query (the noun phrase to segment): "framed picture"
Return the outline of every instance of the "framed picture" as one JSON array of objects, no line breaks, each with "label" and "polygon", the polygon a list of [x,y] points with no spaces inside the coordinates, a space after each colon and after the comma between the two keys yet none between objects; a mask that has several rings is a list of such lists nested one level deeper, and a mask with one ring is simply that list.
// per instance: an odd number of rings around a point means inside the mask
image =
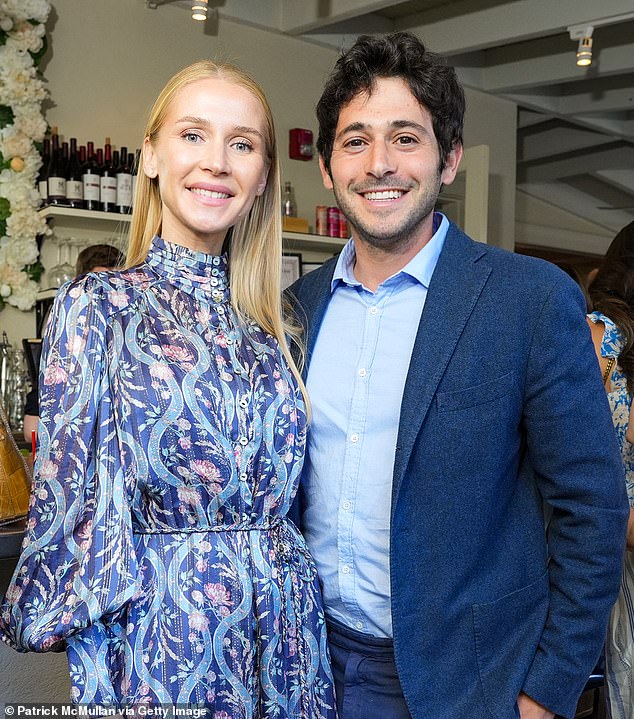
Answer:
[{"label": "framed picture", "polygon": [[323,263],[319,262],[302,262],[302,275],[305,275],[312,271],[321,267]]},{"label": "framed picture", "polygon": [[284,253],[282,257],[282,269],[281,284],[282,290],[284,290],[296,281],[302,275],[302,257],[300,253]]}]

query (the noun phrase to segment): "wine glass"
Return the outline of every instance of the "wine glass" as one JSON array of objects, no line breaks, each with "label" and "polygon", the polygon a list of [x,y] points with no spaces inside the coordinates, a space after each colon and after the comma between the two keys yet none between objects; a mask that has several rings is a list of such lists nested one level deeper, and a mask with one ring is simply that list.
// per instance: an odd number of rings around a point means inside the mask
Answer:
[{"label": "wine glass", "polygon": [[49,283],[52,288],[58,288],[63,284],[75,276],[75,268],[68,261],[68,253],[70,249],[71,238],[56,238],[54,239],[57,243],[57,264],[50,268],[47,274],[47,278]]}]

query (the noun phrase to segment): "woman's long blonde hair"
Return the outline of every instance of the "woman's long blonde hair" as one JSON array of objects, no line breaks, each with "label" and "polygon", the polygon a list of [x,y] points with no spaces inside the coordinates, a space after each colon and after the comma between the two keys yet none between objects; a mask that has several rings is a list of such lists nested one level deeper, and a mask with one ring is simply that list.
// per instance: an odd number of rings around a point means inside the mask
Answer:
[{"label": "woman's long blonde hair", "polygon": [[[265,121],[264,136],[266,157],[269,164],[267,183],[263,195],[257,196],[249,213],[235,224],[230,231],[229,252],[230,264],[229,280],[232,303],[239,317],[250,319],[276,338],[299,384],[308,409],[308,399],[301,375],[290,353],[287,337],[298,338],[298,329],[284,319],[282,310],[281,277],[282,243],[281,204],[279,161],[272,113],[262,89],[249,74],[235,66],[205,60],[191,64],[174,75],[159,94],[150,112],[144,135],[151,142],[155,139],[163,124],[170,106],[177,92],[186,85],[203,79],[214,78],[226,80],[246,89],[258,100],[262,108]],[[162,220],[162,207],[158,179],[146,177],[143,168],[143,153],[140,154],[126,265],[131,267],[145,260],[154,236],[161,234]]]}]

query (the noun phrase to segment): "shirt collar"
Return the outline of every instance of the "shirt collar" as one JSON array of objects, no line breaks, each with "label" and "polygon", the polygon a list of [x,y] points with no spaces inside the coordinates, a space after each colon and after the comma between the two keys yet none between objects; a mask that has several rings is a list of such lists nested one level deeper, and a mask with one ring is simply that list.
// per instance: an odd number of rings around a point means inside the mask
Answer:
[{"label": "shirt collar", "polygon": [[[398,274],[403,273],[408,274],[426,288],[428,288],[449,228],[449,221],[441,212],[434,212],[433,221],[433,227],[434,233],[429,241],[425,245]],[[353,270],[355,258],[354,241],[351,237],[342,250],[337,261],[331,283],[331,293],[340,282],[350,285],[358,285],[362,284],[355,279]]]}]

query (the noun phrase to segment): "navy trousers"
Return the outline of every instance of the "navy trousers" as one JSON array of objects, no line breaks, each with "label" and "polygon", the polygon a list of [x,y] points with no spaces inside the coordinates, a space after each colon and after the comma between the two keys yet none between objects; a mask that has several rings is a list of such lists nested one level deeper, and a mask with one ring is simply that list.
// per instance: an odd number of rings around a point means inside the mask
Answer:
[{"label": "navy trousers", "polygon": [[339,719],[411,719],[402,691],[395,664],[392,639],[379,638],[358,632],[332,620],[328,620],[328,636],[335,686]]}]

